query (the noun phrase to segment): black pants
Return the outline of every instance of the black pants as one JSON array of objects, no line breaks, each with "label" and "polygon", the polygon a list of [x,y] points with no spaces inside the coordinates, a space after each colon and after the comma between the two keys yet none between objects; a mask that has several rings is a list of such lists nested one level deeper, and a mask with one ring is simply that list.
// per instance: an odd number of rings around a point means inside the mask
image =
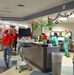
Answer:
[{"label": "black pants", "polygon": [[14,51],[16,51],[16,49],[17,41],[13,42]]}]

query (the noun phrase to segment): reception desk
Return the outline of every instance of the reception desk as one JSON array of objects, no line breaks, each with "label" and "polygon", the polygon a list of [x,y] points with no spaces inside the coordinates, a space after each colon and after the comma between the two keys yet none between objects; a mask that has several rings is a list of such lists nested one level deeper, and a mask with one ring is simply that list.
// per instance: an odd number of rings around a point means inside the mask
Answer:
[{"label": "reception desk", "polygon": [[52,63],[51,57],[51,53],[54,52],[59,52],[60,51],[59,47],[53,46],[54,47],[43,46],[39,44],[35,44],[35,46],[29,47],[24,47],[22,46],[23,51],[26,50],[24,54],[24,58],[29,60],[29,62],[39,69],[43,72],[47,72],[52,71],[52,65],[51,61]]}]

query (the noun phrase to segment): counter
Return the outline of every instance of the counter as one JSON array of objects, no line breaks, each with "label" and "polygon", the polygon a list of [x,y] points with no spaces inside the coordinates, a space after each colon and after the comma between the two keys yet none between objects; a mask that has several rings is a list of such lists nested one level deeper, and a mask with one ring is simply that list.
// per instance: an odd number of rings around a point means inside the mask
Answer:
[{"label": "counter", "polygon": [[36,45],[33,47],[22,47],[23,50],[27,49],[26,50],[26,52],[24,54],[24,58],[30,60],[28,61],[39,69],[44,72],[48,72],[53,70],[52,69],[51,66],[52,68],[51,60],[51,53],[54,52],[59,52],[60,51],[59,47],[53,46],[55,47],[45,47],[44,45],[44,47],[40,44],[36,43],[38,44],[34,43],[32,43]]}]

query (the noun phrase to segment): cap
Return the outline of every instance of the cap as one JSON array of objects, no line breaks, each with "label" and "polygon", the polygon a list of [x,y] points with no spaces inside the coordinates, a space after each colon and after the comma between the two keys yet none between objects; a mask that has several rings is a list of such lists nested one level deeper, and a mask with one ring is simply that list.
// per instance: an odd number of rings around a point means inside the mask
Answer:
[{"label": "cap", "polygon": [[4,31],[4,34],[9,34],[10,33],[10,29],[9,31],[8,29]]},{"label": "cap", "polygon": [[4,31],[4,34],[8,34],[8,29]]}]

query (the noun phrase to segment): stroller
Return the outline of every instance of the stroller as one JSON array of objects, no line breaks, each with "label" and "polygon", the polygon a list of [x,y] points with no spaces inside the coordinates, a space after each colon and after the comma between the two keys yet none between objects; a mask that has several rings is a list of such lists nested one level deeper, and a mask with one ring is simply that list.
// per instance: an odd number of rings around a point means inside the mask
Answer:
[{"label": "stroller", "polygon": [[30,71],[33,69],[29,66],[29,65],[28,61],[24,59],[24,55],[26,51],[26,48],[24,51],[21,43],[19,44],[17,44],[17,50],[18,54],[20,54],[21,59],[17,61],[16,68],[17,70],[18,68],[20,74],[22,70],[27,69]]}]

